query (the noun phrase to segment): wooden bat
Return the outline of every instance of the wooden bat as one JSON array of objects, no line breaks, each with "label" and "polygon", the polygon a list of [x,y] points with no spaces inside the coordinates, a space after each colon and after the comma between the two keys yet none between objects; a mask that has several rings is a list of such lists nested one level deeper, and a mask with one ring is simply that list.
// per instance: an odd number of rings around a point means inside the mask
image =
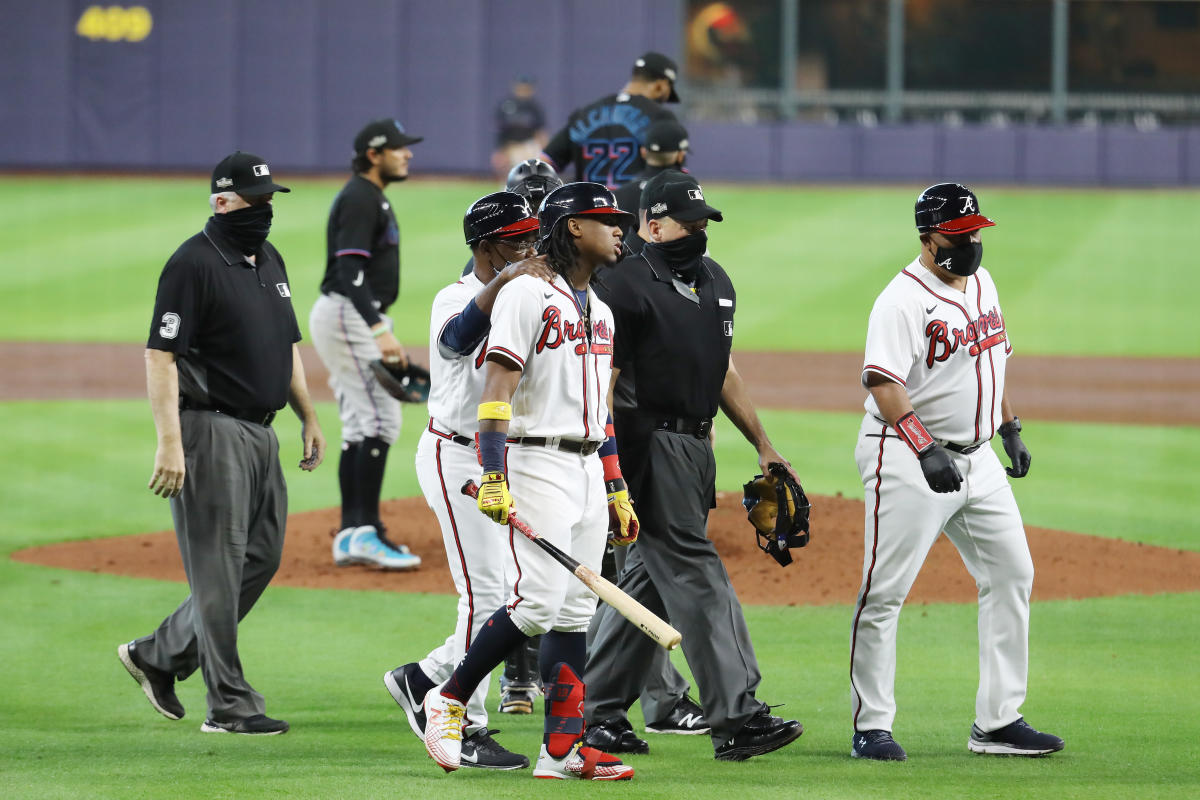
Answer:
[{"label": "wooden bat", "polygon": [[[509,510],[508,523],[573,574],[599,597],[658,644],[669,651],[678,647],[682,638],[681,633],[592,569],[582,564],[531,529],[514,511]],[[462,494],[475,498],[478,493],[478,487],[473,480],[468,480],[461,488]]]}]

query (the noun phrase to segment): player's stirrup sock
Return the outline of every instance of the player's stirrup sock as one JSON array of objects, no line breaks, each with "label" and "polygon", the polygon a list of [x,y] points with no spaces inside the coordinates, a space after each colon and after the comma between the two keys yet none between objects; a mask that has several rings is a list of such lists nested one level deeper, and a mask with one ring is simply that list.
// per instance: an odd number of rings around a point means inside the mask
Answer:
[{"label": "player's stirrup sock", "polygon": [[525,641],[528,637],[511,621],[507,607],[501,607],[486,622],[468,649],[466,654],[453,673],[442,691],[443,695],[456,699],[465,704],[478,684],[489,676],[494,667],[501,663],[514,646]]},{"label": "player's stirrup sock", "polygon": [[343,442],[338,468],[338,478],[341,496],[341,529],[360,526],[363,522],[359,515],[359,498],[356,477],[357,464],[362,442]]},{"label": "player's stirrup sock", "polygon": [[539,671],[544,686],[548,686],[555,681],[554,674],[556,667],[563,662],[577,675],[583,674],[586,664],[586,631],[574,632],[551,631],[543,634],[539,655]]},{"label": "player's stirrup sock", "polygon": [[359,454],[357,475],[360,524],[369,525],[377,524],[380,520],[379,511],[380,496],[389,447],[388,443],[378,437],[368,437],[363,440]]}]

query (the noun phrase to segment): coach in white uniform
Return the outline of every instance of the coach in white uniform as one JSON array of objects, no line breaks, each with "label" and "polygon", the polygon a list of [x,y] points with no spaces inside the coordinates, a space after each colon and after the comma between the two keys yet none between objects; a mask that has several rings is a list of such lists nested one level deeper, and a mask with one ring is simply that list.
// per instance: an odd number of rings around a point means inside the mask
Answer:
[{"label": "coach in white uniform", "polygon": [[[1005,394],[1005,362],[1012,349],[994,284],[988,271],[979,267],[982,256],[981,229],[996,224],[980,214],[976,196],[962,184],[944,183],[929,187],[917,199],[915,215],[922,253],[893,279],[876,300],[870,316],[861,383],[870,391],[855,453],[864,487],[866,505],[863,579],[854,614],[851,640],[852,756],[877,760],[906,760],[905,750],[892,738],[897,625],[900,609],[933,543],[943,529],[959,552],[979,589],[979,685],[968,747],[975,753],[1041,755],[1063,749],[1063,739],[1032,729],[1019,714],[1027,688],[1029,609],[1033,567],[1020,514],[1005,473],[1017,479],[1027,474],[1031,458],[1020,437],[1021,426]],[[1013,466],[1004,469],[988,441],[998,432]]]}]

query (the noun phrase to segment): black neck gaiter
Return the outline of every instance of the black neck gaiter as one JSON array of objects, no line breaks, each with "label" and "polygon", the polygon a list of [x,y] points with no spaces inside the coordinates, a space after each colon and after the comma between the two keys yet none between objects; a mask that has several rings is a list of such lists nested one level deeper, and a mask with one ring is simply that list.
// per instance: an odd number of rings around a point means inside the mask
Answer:
[{"label": "black neck gaiter", "polygon": [[646,248],[653,248],[652,252],[658,254],[664,263],[676,274],[683,279],[690,282],[696,280],[702,261],[702,257],[707,249],[707,237],[705,231],[701,231],[667,242],[652,242],[646,244]]},{"label": "black neck gaiter", "polygon": [[247,207],[223,214],[214,214],[212,218],[220,233],[238,248],[243,254],[250,255],[256,254],[268,236],[273,216],[273,206],[269,203]]}]

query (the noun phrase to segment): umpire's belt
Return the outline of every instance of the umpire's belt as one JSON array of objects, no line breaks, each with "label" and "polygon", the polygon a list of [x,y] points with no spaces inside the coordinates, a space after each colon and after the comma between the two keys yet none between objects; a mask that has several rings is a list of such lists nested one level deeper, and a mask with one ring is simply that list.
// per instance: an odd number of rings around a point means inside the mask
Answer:
[{"label": "umpire's belt", "polygon": [[223,414],[244,421],[269,427],[276,415],[275,410],[247,408],[236,408],[222,405],[200,403],[185,397],[181,397],[179,405],[180,410],[191,410],[208,411]]},{"label": "umpire's belt", "polygon": [[507,443],[528,446],[536,446],[553,448],[565,452],[588,456],[594,453],[603,442],[586,440],[563,439],[559,437],[520,437],[520,438],[507,438]]},{"label": "umpire's belt", "polygon": [[653,429],[691,435],[697,438],[707,438],[712,428],[713,419],[709,418],[694,419],[690,418],[658,418],[653,420]]},{"label": "umpire's belt", "polygon": [[460,445],[474,448],[475,442],[473,439],[463,436],[452,431],[448,432],[441,431],[434,427],[434,420],[430,418],[427,428],[432,434]]}]

